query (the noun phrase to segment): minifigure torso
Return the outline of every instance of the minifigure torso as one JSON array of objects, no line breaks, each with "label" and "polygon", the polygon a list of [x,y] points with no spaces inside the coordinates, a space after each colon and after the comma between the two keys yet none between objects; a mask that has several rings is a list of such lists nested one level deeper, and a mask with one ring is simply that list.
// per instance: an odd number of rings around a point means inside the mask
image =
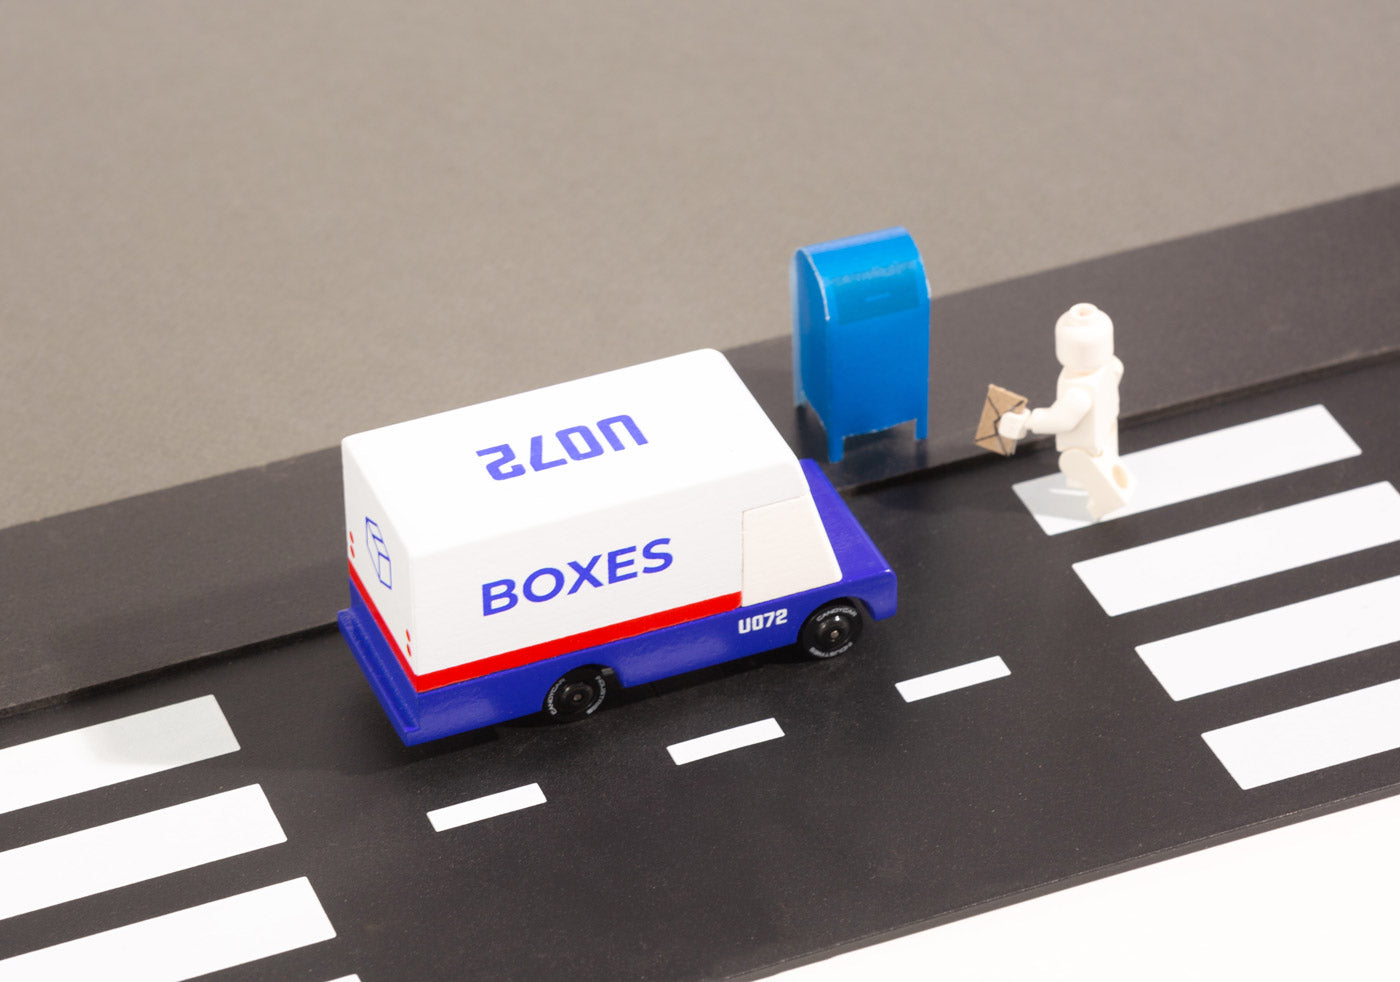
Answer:
[{"label": "minifigure torso", "polygon": [[1088,410],[1078,424],[1071,429],[1056,435],[1056,450],[1080,449],[1094,457],[1106,451],[1116,455],[1118,451],[1117,421],[1119,409],[1119,382],[1124,371],[1122,362],[1115,356],[1101,367],[1088,373],[1067,369],[1062,370],[1057,381],[1056,402],[1075,398],[1069,393],[1077,391],[1088,398]]}]

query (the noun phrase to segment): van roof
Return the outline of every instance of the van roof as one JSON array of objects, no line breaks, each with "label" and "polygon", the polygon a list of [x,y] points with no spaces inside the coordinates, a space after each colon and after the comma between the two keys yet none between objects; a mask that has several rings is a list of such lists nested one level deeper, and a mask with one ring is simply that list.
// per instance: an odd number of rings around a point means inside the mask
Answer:
[{"label": "van roof", "polygon": [[666,507],[683,508],[687,495],[704,495],[706,486],[723,485],[726,498],[752,508],[806,492],[796,457],[725,358],[707,348],[352,435],[342,442],[344,466],[359,468],[402,541],[417,555],[579,518],[635,502],[667,498]]}]

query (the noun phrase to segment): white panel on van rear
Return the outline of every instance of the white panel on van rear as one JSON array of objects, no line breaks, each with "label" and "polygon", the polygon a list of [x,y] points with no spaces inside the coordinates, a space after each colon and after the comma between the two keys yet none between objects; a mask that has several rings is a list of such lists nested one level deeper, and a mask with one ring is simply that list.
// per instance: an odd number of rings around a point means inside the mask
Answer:
[{"label": "white panel on van rear", "polygon": [[840,580],[840,568],[810,494],[747,510],[743,514],[743,575],[742,604],[746,606],[794,594]]}]

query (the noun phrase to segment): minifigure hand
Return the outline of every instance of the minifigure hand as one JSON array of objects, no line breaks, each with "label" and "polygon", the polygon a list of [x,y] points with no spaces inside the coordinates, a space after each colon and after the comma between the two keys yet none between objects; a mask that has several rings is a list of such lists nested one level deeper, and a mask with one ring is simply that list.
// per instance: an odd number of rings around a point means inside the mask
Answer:
[{"label": "minifigure hand", "polygon": [[1007,439],[1018,440],[1025,436],[1028,431],[1029,420],[1031,415],[1029,410],[1020,410],[1006,413],[1001,416],[998,422],[998,432],[1002,437]]}]

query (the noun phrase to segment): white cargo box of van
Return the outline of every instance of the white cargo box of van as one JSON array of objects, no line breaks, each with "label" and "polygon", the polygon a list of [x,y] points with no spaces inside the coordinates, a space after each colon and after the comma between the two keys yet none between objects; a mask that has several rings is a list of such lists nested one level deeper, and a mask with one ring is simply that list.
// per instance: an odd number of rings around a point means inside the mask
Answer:
[{"label": "white cargo box of van", "polygon": [[842,575],[798,461],[722,354],[705,349],[350,436],[342,444],[350,576],[414,686],[420,691],[832,583]]}]

